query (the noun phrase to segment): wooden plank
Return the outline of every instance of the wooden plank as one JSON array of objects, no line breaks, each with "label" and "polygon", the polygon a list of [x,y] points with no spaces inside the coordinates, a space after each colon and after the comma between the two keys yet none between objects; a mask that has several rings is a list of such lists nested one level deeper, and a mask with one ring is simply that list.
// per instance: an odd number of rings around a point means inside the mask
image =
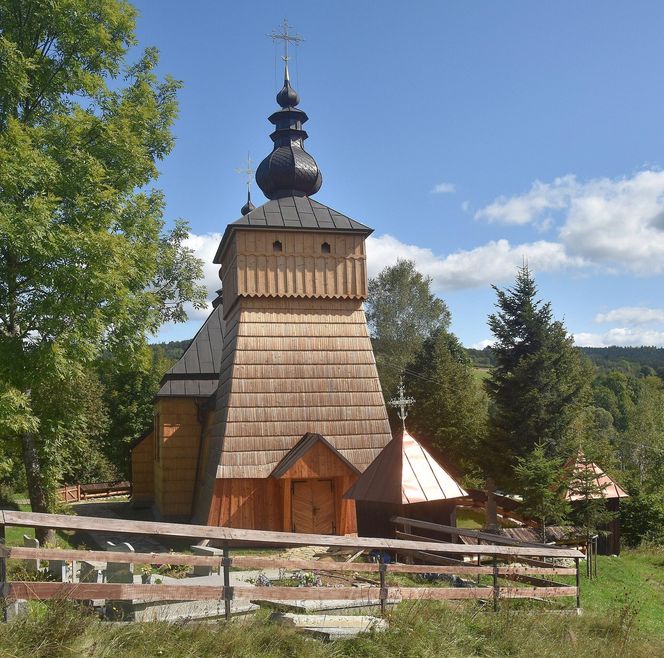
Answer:
[{"label": "wooden plank", "polygon": [[[5,547],[0,544],[0,557],[11,559],[76,560],[91,560],[138,564],[165,564],[218,567],[220,563],[220,557],[195,555],[176,553],[135,553],[83,550],[16,547]],[[278,568],[292,570],[335,571],[365,573],[378,573],[380,566],[376,563],[355,563],[320,560],[306,560],[252,557],[232,557],[231,567],[254,569]],[[468,564],[456,566],[418,565],[391,563],[387,565],[387,573],[485,574],[493,574],[493,567],[479,567]],[[550,575],[576,575],[575,568],[555,568],[547,569],[524,567],[502,567],[498,569],[500,576],[545,574]]]},{"label": "wooden plank", "polygon": [[223,586],[167,585],[147,584],[85,583],[31,582],[10,582],[8,587],[10,599],[42,600],[53,599],[87,600],[94,599],[127,600],[159,601],[200,600],[219,599],[223,598]]},{"label": "wooden plank", "polygon": [[503,546],[470,546],[432,541],[408,541],[379,538],[347,537],[254,530],[170,523],[164,523],[91,517],[84,517],[3,510],[4,524],[13,526],[96,531],[181,537],[220,540],[238,544],[289,546],[340,546],[358,549],[363,548],[393,550],[408,549],[438,553],[442,552],[455,555],[530,556],[583,557],[582,553],[574,549],[526,548]]},{"label": "wooden plank", "polygon": [[447,535],[457,535],[475,538],[501,545],[525,547],[546,548],[550,547],[560,549],[555,545],[527,542],[521,542],[513,538],[454,526],[449,526],[420,520],[401,517],[392,517],[390,522],[401,525],[410,525],[411,527],[435,531]]},{"label": "wooden plank", "polygon": [[575,597],[577,593],[576,587],[570,586],[560,586],[556,587],[536,587],[512,588],[500,587],[500,598],[538,598],[567,597],[565,596]]},{"label": "wooden plank", "polygon": [[0,553],[11,559],[75,560],[91,560],[137,564],[163,564],[219,567],[220,557],[170,553],[136,553],[105,551],[14,547],[0,548]]}]

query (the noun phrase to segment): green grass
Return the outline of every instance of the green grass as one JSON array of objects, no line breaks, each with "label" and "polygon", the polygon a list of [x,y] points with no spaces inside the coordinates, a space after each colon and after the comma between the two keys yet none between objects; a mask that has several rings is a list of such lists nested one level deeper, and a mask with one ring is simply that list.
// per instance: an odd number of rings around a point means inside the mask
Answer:
[{"label": "green grass", "polygon": [[460,508],[457,510],[456,523],[457,527],[472,529],[480,529],[484,526],[485,518],[484,512],[468,508]]},{"label": "green grass", "polygon": [[619,608],[629,606],[637,612],[635,622],[636,626],[641,630],[664,641],[664,547],[626,551],[618,558],[598,556],[598,579],[589,581],[582,577],[582,604],[584,608],[600,615],[607,615]]},{"label": "green grass", "polygon": [[0,624],[0,658],[23,656],[50,658],[87,656],[91,658],[171,656],[181,658],[301,656],[315,658],[410,656],[414,657],[557,658],[653,658],[664,655],[664,574],[664,548],[625,552],[620,558],[599,558],[597,581],[583,581],[584,615],[564,615],[544,603],[503,601],[497,614],[474,603],[405,602],[389,615],[390,627],[388,632],[327,644],[298,634],[292,629],[270,623],[265,612],[229,623],[191,624],[152,623],[117,625],[106,624],[67,603],[34,604],[29,616],[6,625]]},{"label": "green grass", "polygon": [[241,658],[290,656],[312,658],[367,657],[383,658],[388,656],[465,658],[475,656],[490,658],[516,657],[531,658],[598,658],[647,658],[662,655],[664,643],[639,632],[631,622],[630,614],[620,609],[606,615],[590,614],[570,617],[527,610],[516,611],[506,606],[496,614],[473,605],[452,605],[419,602],[401,604],[389,617],[390,629],[386,632],[328,644],[299,634],[290,628],[270,623],[265,612],[229,623],[193,624],[150,623],[119,625],[106,624],[62,602],[55,602],[50,605],[36,605],[31,616],[0,627],[0,657],[29,656],[40,658],[80,657],[97,658],[171,656],[181,658],[210,658],[214,656]]}]

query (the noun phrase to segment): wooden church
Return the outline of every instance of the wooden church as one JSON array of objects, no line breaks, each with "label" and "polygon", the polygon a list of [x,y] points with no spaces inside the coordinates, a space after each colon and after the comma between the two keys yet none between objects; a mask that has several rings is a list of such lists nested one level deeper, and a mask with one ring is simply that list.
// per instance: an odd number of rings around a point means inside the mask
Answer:
[{"label": "wooden church", "polygon": [[157,517],[232,527],[337,534],[353,533],[357,530],[355,502],[342,496],[392,439],[363,308],[367,293],[365,241],[372,229],[310,198],[321,188],[322,178],[316,162],[304,149],[306,113],[298,107],[299,98],[290,83],[286,64],[284,85],[277,96],[278,110],[271,115],[273,149],[256,170],[256,182],[269,201],[255,208],[249,198],[240,218],[226,227],[214,260],[220,266],[221,290],[209,317],[179,361],[165,375],[154,406],[154,427],[132,445],[133,497],[135,504],[152,505]]}]

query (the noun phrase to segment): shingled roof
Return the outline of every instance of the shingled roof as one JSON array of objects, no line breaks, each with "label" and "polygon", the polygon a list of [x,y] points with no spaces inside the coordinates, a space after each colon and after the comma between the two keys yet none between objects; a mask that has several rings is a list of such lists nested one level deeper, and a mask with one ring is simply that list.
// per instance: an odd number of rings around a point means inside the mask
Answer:
[{"label": "shingled roof", "polygon": [[180,358],[167,372],[162,379],[158,397],[210,397],[217,388],[222,357],[222,350],[224,330],[223,312],[222,305],[218,304],[213,310],[188,347]]},{"label": "shingled roof", "polygon": [[405,431],[402,437],[396,437],[387,445],[343,497],[356,500],[400,504],[407,504],[438,500],[442,500],[467,496],[467,492],[454,480],[420,443]]},{"label": "shingled roof", "polygon": [[236,221],[228,225],[223,236],[213,262],[219,264],[221,260],[221,255],[226,242],[231,231],[240,228],[269,228],[331,231],[360,232],[366,235],[371,235],[373,229],[344,215],[333,209],[308,197],[291,196],[272,200],[252,210]]}]

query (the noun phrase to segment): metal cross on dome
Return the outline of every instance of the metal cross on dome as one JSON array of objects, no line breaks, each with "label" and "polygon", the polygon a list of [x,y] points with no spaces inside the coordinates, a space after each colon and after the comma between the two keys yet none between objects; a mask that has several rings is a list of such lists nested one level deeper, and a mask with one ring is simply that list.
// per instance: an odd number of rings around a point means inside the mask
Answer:
[{"label": "metal cross on dome", "polygon": [[305,40],[299,34],[289,34],[289,29],[292,29],[292,26],[288,24],[288,22],[285,17],[282,26],[281,25],[282,32],[278,32],[274,30],[268,35],[273,41],[282,40],[284,43],[284,54],[281,58],[287,63],[289,59],[288,54],[288,46],[291,42],[295,47]]},{"label": "metal cross on dome", "polygon": [[405,397],[405,388],[403,382],[403,378],[401,378],[397,391],[398,393],[398,397],[393,399],[388,402],[389,405],[398,409],[397,413],[399,418],[402,420],[404,434],[406,430],[405,421],[407,414],[407,409],[415,403],[415,399],[411,397]]},{"label": "metal cross on dome", "polygon": [[246,184],[248,189],[250,188],[253,178],[255,171],[252,166],[252,160],[249,152],[247,155],[246,166],[235,169],[236,173],[246,175]]}]

